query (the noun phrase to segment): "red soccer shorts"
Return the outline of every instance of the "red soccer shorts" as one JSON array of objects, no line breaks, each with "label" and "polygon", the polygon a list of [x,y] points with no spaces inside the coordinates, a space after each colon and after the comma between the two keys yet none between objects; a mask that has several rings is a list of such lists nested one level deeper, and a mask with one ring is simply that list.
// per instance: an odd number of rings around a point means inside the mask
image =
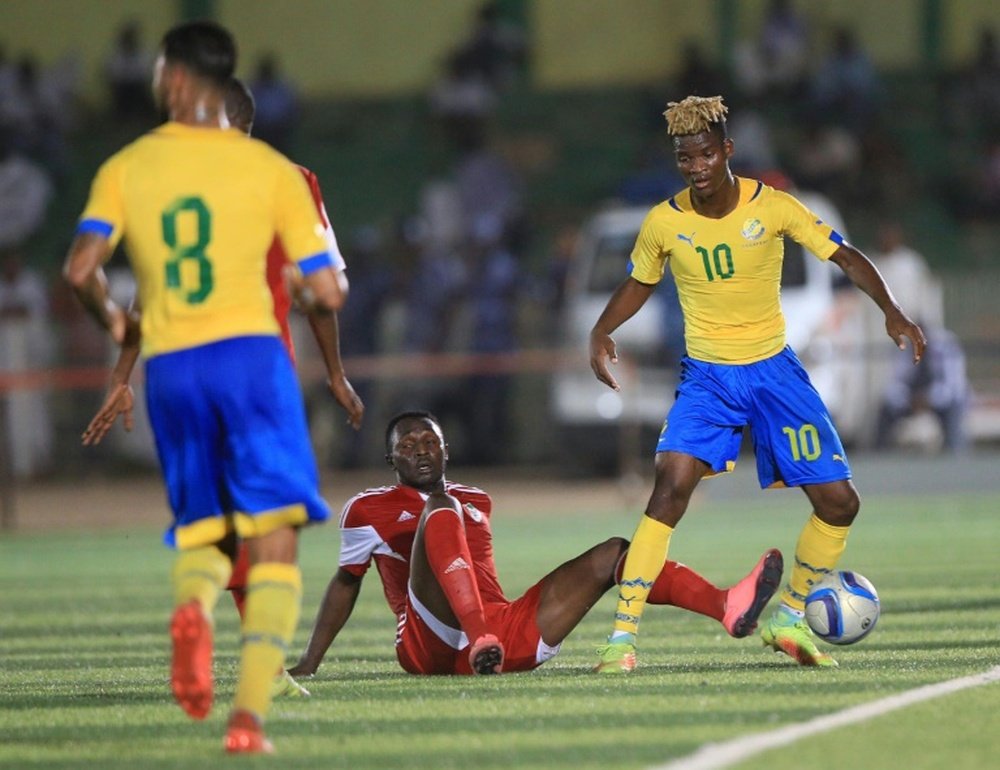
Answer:
[{"label": "red soccer shorts", "polygon": [[[464,634],[453,629],[444,629],[443,633],[451,638],[447,640],[424,619],[408,594],[405,610],[397,626],[396,650],[399,663],[408,673],[420,675],[472,675],[468,654],[469,641]],[[500,640],[504,648],[503,673],[532,670],[556,654],[559,647],[550,647],[543,642],[536,621],[541,589],[539,582],[514,602],[489,604],[485,605],[486,625]]]}]

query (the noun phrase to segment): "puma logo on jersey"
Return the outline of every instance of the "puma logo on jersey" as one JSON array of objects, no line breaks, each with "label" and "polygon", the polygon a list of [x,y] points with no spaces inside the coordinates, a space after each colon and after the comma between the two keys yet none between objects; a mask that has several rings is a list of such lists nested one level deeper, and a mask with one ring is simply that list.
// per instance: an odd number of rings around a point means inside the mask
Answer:
[{"label": "puma logo on jersey", "polygon": [[404,510],[397,519],[398,522],[408,521],[417,518],[414,514]]},{"label": "puma logo on jersey", "polygon": [[834,461],[838,461],[843,463],[845,462],[845,458],[841,455],[835,452],[832,456],[832,460]]},{"label": "puma logo on jersey", "polygon": [[694,247],[693,239],[697,232],[692,232],[690,237],[683,234],[677,233],[677,239],[686,242],[693,247]]},{"label": "puma logo on jersey", "polygon": [[443,572],[447,574],[463,569],[467,570],[470,569],[469,564],[461,557],[457,557]]}]

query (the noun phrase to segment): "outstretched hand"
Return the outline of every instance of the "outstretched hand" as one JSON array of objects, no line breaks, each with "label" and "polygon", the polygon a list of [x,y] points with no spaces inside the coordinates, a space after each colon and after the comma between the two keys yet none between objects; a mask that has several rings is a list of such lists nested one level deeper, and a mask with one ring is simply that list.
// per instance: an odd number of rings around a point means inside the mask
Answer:
[{"label": "outstretched hand", "polygon": [[331,378],[327,385],[334,397],[347,414],[349,423],[355,430],[359,430],[362,423],[365,407],[362,401],[345,376]]},{"label": "outstretched hand", "polygon": [[102,405],[82,435],[82,443],[86,446],[96,445],[104,438],[120,415],[123,417],[123,423],[126,431],[131,431],[134,425],[133,411],[134,401],[134,394],[130,384],[122,383],[111,387]]},{"label": "outstretched hand", "polygon": [[900,311],[886,316],[886,331],[901,351],[906,348],[905,340],[908,339],[912,348],[914,364],[919,363],[923,355],[927,342],[926,336],[920,327]]},{"label": "outstretched hand", "polygon": [[609,364],[617,364],[618,360],[615,341],[607,334],[595,331],[591,333],[590,342],[590,365],[597,379],[615,391],[620,391],[620,387],[615,378],[610,372]]}]

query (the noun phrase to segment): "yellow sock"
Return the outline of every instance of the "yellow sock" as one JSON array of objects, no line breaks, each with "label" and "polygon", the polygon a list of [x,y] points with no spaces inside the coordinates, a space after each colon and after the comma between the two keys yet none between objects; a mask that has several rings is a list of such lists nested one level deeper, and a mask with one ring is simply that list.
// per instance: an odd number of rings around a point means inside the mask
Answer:
[{"label": "yellow sock", "polygon": [[627,553],[619,589],[619,596],[615,616],[612,636],[623,634],[637,634],[637,629],[649,592],[665,563],[673,528],[643,514]]},{"label": "yellow sock", "polygon": [[242,629],[242,640],[239,678],[233,708],[249,711],[261,719],[265,717],[271,701],[271,685],[276,673],[282,666],[299,618],[302,585],[301,573],[297,565],[270,562],[253,565],[248,574],[246,611]]},{"label": "yellow sock", "polygon": [[814,513],[803,528],[796,546],[794,564],[789,581],[780,598],[782,604],[800,612],[804,610],[805,599],[812,585],[835,568],[845,548],[849,527],[836,527],[821,521]]},{"label": "yellow sock", "polygon": [[226,585],[232,572],[232,564],[229,558],[213,545],[181,551],[174,562],[172,573],[175,607],[196,598],[201,604],[206,614],[211,615],[219,595]]}]

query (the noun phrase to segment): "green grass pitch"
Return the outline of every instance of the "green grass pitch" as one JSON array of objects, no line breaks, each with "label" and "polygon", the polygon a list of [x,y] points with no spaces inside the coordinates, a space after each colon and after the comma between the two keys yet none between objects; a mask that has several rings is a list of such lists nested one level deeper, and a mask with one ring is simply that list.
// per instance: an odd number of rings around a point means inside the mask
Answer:
[{"label": "green grass pitch", "polygon": [[[715,622],[671,608],[648,607],[640,634],[640,668],[628,678],[590,676],[594,648],[608,632],[613,606],[610,594],[602,600],[549,664],[534,673],[490,678],[418,678],[405,675],[395,663],[392,644],[394,623],[372,572],[351,621],[308,686],[312,699],[276,702],[267,727],[278,753],[274,757],[225,758],[220,748],[226,713],[235,683],[238,617],[226,595],[217,609],[217,705],[205,722],[191,722],[172,701],[168,681],[169,554],[149,527],[90,533],[63,532],[0,538],[0,766],[12,768],[197,768],[216,762],[279,768],[463,768],[643,768],[685,756],[704,744],[768,730],[943,680],[980,673],[1000,663],[1000,492],[963,494],[868,495],[841,565],[868,576],[880,591],[883,613],[876,632],[856,646],[834,649],[842,667],[834,671],[799,669],[787,658],[763,649],[757,637],[730,640]],[[996,766],[1000,684],[991,684],[920,704],[745,760],[737,768],[979,768]],[[806,511],[801,493],[749,493],[744,499],[695,503],[672,541],[671,558],[686,562],[720,585],[738,579],[766,547],[779,546],[789,560]],[[606,536],[631,534],[636,514],[599,510],[585,503],[573,514],[541,510],[505,511],[501,500],[494,515],[497,557],[506,590],[515,596],[552,567]],[[301,551],[305,582],[304,608],[290,663],[305,642],[318,601],[337,562],[337,527],[331,525],[305,533]]]}]

